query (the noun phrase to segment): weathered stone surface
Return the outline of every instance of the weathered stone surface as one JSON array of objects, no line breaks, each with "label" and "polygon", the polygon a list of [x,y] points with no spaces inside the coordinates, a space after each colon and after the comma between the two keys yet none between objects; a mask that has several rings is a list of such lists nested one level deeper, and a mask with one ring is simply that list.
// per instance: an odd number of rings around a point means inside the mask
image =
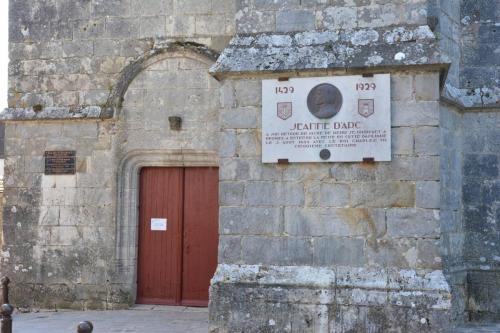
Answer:
[{"label": "weathered stone surface", "polygon": [[[313,42],[306,47],[302,45],[305,37],[303,33],[295,34],[291,33],[286,35],[294,39],[292,45],[282,45],[278,46],[271,43],[265,48],[256,41],[265,36],[271,40],[283,38],[283,34],[267,35],[244,35],[235,37],[224,51],[218,61],[211,69],[211,73],[217,77],[224,76],[233,73],[244,73],[277,71],[310,70],[380,66],[427,65],[445,66],[446,60],[436,51],[434,34],[427,28],[417,27],[414,31],[426,31],[426,33],[416,34],[411,40],[398,44],[389,44],[379,38],[388,31],[382,29],[376,30],[371,29],[357,30],[341,33],[337,31],[328,32],[337,42],[330,45],[322,43],[313,45],[315,39],[318,43],[323,37],[324,32],[311,31],[307,37]],[[371,46],[368,51],[367,46]]]}]

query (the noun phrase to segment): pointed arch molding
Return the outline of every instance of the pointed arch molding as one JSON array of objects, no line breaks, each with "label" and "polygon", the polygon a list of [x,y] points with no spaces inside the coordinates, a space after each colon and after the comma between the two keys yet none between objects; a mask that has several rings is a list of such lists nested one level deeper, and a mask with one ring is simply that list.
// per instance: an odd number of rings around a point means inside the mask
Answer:
[{"label": "pointed arch molding", "polygon": [[219,56],[219,53],[202,44],[191,42],[170,42],[156,44],[154,48],[150,51],[141,56],[132,63],[128,65],[122,70],[116,83],[112,89],[105,106],[102,111],[101,118],[108,119],[115,117],[118,115],[123,105],[125,95],[130,85],[133,81],[144,69],[161,60],[177,55],[198,60],[210,65],[214,64]]},{"label": "pointed arch molding", "polygon": [[169,150],[147,150],[133,151],[127,154],[122,160],[118,168],[116,231],[116,264],[117,272],[122,283],[131,287],[132,293],[134,295],[136,284],[136,269],[138,242],[138,230],[139,184],[140,172],[143,167],[214,167],[218,166],[218,154],[214,151],[203,151],[180,149],[173,149]]}]

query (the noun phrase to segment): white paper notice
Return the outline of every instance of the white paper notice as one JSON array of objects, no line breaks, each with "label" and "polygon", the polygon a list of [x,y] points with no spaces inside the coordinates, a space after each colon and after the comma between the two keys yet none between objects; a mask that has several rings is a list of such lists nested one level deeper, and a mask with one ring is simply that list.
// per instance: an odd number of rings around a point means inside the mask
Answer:
[{"label": "white paper notice", "polygon": [[151,221],[151,230],[154,231],[166,231],[167,229],[167,219],[159,218],[152,218]]},{"label": "white paper notice", "polygon": [[321,77],[313,78],[293,78],[287,81],[271,80],[263,80],[262,151],[262,162],[267,163],[278,163],[280,159],[291,162],[360,162],[365,160],[380,161],[391,161],[391,123],[390,74],[377,74],[372,77],[352,76]]}]

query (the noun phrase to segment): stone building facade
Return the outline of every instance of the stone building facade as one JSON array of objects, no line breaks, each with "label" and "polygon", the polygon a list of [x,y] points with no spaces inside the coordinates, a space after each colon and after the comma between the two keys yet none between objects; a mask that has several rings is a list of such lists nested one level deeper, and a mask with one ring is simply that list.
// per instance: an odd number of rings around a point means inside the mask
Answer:
[{"label": "stone building facade", "polygon": [[[3,223],[2,273],[14,280],[13,302],[21,306],[89,309],[93,308],[116,309],[136,303],[138,172],[148,166],[219,166],[219,264],[210,288],[210,329],[214,332],[449,332],[464,322],[500,319],[500,210],[499,73],[500,4],[494,1],[415,0],[407,1],[359,0],[10,0],[9,108],[0,114],[5,126],[5,185]],[[392,162],[364,163],[262,164],[261,159],[262,79],[373,74],[391,74]],[[76,173],[68,177],[44,174],[44,151],[76,150]],[[182,116],[182,131],[171,130],[168,117]]]}]

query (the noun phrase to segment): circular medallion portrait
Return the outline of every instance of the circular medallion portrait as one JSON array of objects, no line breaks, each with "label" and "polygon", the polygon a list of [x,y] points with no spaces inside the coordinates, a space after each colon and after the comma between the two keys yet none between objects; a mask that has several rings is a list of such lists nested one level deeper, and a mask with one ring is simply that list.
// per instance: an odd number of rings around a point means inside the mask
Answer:
[{"label": "circular medallion portrait", "polygon": [[320,119],[328,119],[334,117],[340,110],[342,106],[343,102],[343,98],[341,93],[339,89],[335,86],[331,84],[327,83],[323,83],[314,87],[309,93],[307,100],[307,105],[310,112],[316,117]]}]

